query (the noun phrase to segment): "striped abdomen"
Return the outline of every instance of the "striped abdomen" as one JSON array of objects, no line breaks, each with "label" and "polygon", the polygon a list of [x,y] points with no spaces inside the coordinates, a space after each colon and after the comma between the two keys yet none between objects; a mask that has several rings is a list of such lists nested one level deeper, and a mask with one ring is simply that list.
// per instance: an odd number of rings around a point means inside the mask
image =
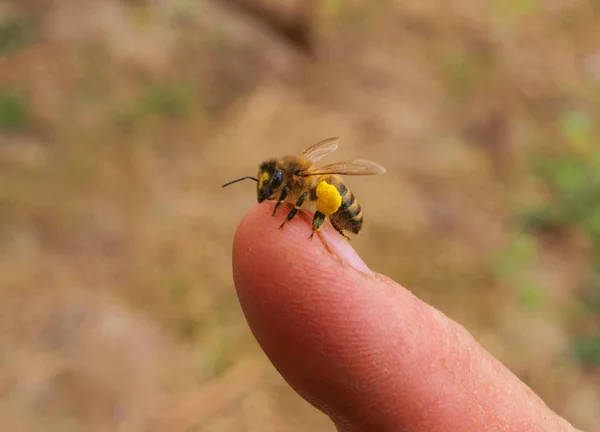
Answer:
[{"label": "striped abdomen", "polygon": [[343,230],[358,234],[362,228],[363,218],[362,210],[360,205],[352,192],[348,189],[340,178],[336,176],[330,176],[326,181],[336,187],[342,198],[342,202],[340,207],[334,214],[330,215],[330,220],[332,224],[338,231]]}]

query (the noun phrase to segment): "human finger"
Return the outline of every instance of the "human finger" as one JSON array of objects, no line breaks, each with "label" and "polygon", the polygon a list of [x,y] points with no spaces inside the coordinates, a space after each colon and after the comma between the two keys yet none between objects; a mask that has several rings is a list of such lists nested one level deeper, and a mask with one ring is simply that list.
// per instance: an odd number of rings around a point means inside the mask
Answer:
[{"label": "human finger", "polygon": [[233,274],[239,299],[250,328],[267,356],[284,378],[301,396],[331,417],[341,430],[357,432],[412,430],[427,431],[498,431],[531,432],[574,431],[573,427],[549,409],[538,396],[480,346],[464,328],[417,298],[412,293],[388,278],[371,271],[343,238],[326,225],[322,234],[309,241],[310,221],[304,216],[295,218],[281,230],[277,229],[286,212],[282,210],[274,219],[271,215],[273,203],[263,203],[250,210],[242,220],[235,235],[233,250]]}]

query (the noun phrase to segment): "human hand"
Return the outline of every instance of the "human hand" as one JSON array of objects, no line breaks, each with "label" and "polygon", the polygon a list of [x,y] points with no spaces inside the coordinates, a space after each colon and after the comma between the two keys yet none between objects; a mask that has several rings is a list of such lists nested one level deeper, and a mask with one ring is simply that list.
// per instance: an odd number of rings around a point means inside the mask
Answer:
[{"label": "human hand", "polygon": [[393,432],[405,430],[427,432],[461,431],[470,432],[492,431],[533,432],[576,431],[571,425],[549,409],[537,395],[479,345],[465,329],[416,297],[392,280],[369,270],[347,242],[327,224],[322,232],[327,248],[319,235],[309,242],[310,224],[299,215],[281,231],[277,228],[287,213],[282,209],[272,218],[273,203],[264,203],[253,208],[242,220],[235,235],[233,247],[233,267],[234,281],[242,308],[251,329],[269,359],[293,389],[334,421],[339,431],[356,432]]}]

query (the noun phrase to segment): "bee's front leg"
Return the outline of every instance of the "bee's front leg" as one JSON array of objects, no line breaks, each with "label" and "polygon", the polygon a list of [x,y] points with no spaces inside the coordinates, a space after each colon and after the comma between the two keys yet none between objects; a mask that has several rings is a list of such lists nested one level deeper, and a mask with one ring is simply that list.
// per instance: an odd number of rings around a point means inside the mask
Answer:
[{"label": "bee's front leg", "polygon": [[301,207],[303,203],[308,195],[308,191],[307,191],[303,193],[302,193],[296,202],[295,206],[288,214],[285,219],[280,226],[280,229],[283,229],[285,223],[293,219],[296,215],[298,211]]},{"label": "bee's front leg", "polygon": [[285,197],[286,199],[288,193],[288,189],[287,186],[284,186],[278,199],[278,200],[275,205],[274,208],[272,215],[273,216],[275,216],[278,208],[284,201],[285,203]]}]

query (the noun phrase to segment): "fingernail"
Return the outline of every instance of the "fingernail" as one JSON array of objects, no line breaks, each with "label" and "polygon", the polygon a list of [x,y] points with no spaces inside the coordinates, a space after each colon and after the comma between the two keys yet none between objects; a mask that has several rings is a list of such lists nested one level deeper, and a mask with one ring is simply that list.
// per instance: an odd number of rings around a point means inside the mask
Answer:
[{"label": "fingernail", "polygon": [[326,246],[345,263],[353,267],[357,270],[368,275],[373,275],[373,273],[347,241],[336,233],[334,235],[328,232],[322,231],[324,239],[327,243]]}]

